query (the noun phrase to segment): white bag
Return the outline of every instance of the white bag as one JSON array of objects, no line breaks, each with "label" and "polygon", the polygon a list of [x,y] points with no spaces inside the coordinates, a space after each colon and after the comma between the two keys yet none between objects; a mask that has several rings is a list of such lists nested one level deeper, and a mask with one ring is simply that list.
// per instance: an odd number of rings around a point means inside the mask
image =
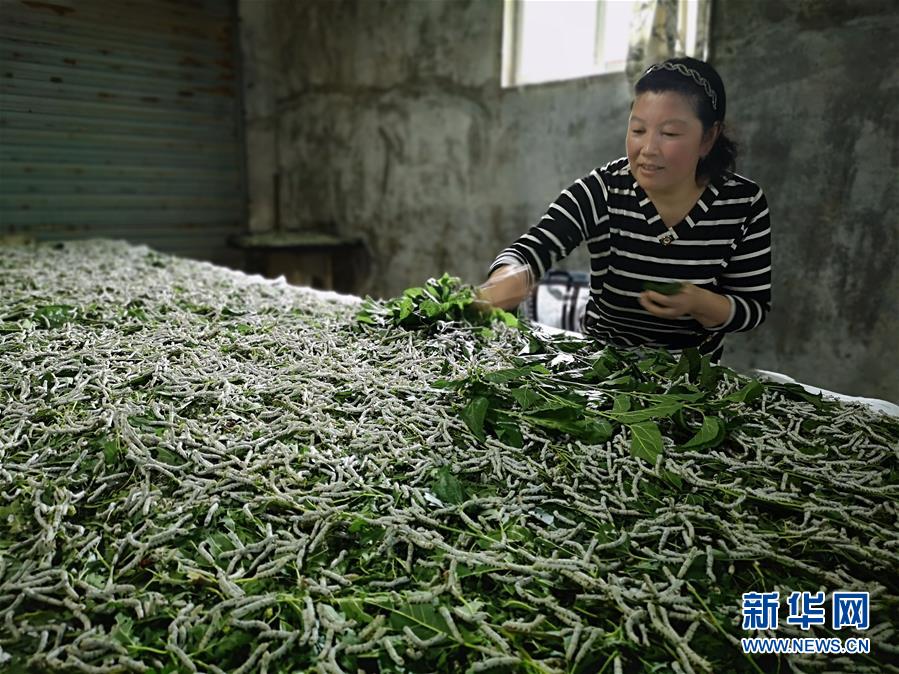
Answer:
[{"label": "white bag", "polygon": [[521,305],[523,316],[530,321],[569,331],[583,333],[585,312],[590,293],[590,277],[588,272],[572,272],[561,270],[550,270],[539,282],[531,294]]}]

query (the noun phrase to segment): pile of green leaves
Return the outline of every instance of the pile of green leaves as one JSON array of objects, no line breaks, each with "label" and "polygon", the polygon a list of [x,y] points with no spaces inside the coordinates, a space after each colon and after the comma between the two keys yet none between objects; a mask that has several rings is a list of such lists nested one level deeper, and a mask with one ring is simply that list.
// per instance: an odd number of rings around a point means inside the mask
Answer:
[{"label": "pile of green leaves", "polygon": [[518,320],[513,314],[494,307],[478,299],[476,289],[472,286],[463,284],[459,278],[445,274],[438,279],[431,278],[421,287],[408,288],[401,296],[381,302],[367,298],[357,316],[358,322],[383,328],[398,327],[406,329],[437,329],[450,323],[481,327],[481,334],[486,337],[493,336],[489,326],[499,323],[512,327],[518,327]]},{"label": "pile of green leaves", "polygon": [[[764,394],[779,393],[791,399],[810,402],[817,410],[834,410],[839,406],[794,384],[771,384],[745,377],[728,368],[712,365],[708,356],[701,357],[695,349],[688,349],[678,360],[662,349],[639,353],[608,348],[593,354],[586,343],[558,341],[552,347],[531,335],[529,356],[510,357],[511,367],[453,381],[438,380],[435,386],[455,389],[470,400],[460,414],[473,433],[483,441],[488,433],[515,447],[522,447],[521,426],[548,429],[590,444],[604,443],[624,430],[631,437],[630,453],[654,465],[663,451],[663,435],[683,449],[712,449],[722,444],[730,432],[753,418],[750,404]],[[717,394],[717,384],[724,379],[741,384],[739,389],[724,395]],[[548,367],[561,353],[566,355],[564,367]]]}]

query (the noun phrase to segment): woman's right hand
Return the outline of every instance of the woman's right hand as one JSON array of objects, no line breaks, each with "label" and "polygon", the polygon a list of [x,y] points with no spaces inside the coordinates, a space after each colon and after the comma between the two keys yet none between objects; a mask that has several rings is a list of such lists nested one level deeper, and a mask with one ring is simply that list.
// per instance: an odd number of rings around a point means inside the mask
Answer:
[{"label": "woman's right hand", "polygon": [[528,297],[533,287],[531,269],[526,265],[504,265],[496,270],[478,290],[478,298],[483,301],[493,306],[508,310],[516,308],[522,301]]}]

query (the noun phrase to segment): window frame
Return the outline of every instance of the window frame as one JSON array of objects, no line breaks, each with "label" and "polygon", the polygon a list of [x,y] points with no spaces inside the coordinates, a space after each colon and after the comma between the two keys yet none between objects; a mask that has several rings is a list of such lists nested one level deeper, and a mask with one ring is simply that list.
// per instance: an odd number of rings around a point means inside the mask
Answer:
[{"label": "window frame", "polygon": [[[523,79],[521,71],[522,51],[526,46],[523,41],[523,30],[524,16],[527,0],[503,0],[503,27],[500,83],[502,89],[526,87],[627,72],[627,56],[619,68],[609,68],[607,63],[602,58],[604,54],[604,39],[606,31],[607,10],[609,0],[590,0],[596,7],[596,16],[593,43],[593,62],[589,72],[574,74],[562,74],[549,78],[530,80]],[[699,0],[678,0],[676,50],[693,56],[696,48],[700,18]],[[696,57],[703,58],[704,54]]]}]

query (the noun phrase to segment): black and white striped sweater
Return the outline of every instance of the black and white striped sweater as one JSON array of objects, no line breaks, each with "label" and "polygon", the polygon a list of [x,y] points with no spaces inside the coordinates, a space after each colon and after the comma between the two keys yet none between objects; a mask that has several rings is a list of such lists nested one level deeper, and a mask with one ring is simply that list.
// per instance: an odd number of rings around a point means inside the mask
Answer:
[{"label": "black and white striped sweater", "polygon": [[[771,285],[770,221],[765,196],[757,184],[733,172],[708,185],[688,215],[672,229],[667,228],[650,200],[631,174],[626,158],[620,158],[573,182],[549,207],[542,219],[496,258],[489,272],[507,264],[527,264],[537,279],[584,241],[588,247],[591,263],[591,293],[585,316],[585,331],[600,341],[626,347],[645,346],[667,348],[676,354],[686,347],[697,347],[717,361],[722,353],[725,333],[751,330],[762,323],[770,307]],[[722,325],[707,329],[690,316],[674,319],[655,317],[637,303],[644,281],[667,282],[688,282],[725,296],[731,303],[730,315]]]}]

